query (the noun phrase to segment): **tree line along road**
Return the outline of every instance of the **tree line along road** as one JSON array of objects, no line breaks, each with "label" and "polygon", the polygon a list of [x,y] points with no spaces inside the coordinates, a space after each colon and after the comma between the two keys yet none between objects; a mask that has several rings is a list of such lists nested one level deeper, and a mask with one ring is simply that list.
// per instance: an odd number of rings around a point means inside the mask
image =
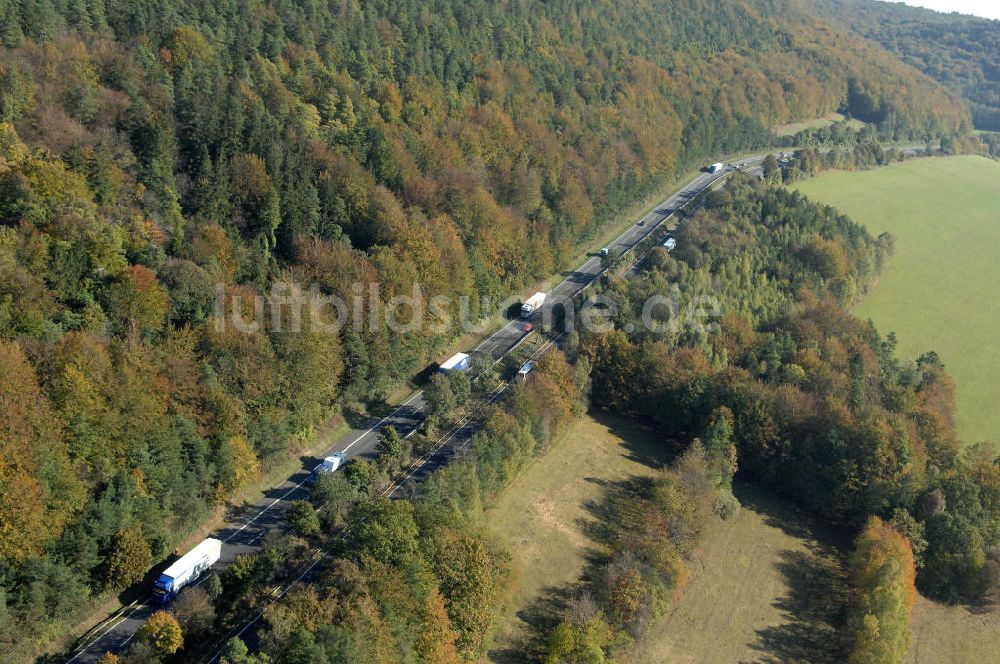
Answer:
[{"label": "tree line along road", "polygon": [[[280,484],[270,489],[259,502],[244,507],[208,536],[222,540],[222,556],[213,569],[220,572],[239,555],[261,551],[263,538],[270,532],[284,528],[286,510],[291,501],[309,498],[306,482],[311,469],[319,459],[305,461],[302,467]],[[146,594],[85,634],[67,660],[67,664],[95,664],[103,653],[122,651],[150,615],[160,608],[151,594]],[[393,427],[402,437],[412,435],[424,420],[428,406],[422,390],[411,395],[388,415],[371,421],[352,431],[319,457],[342,453],[349,457],[374,457],[380,435],[387,427]],[[715,173],[701,173],[657,206],[608,245],[609,254],[618,257],[626,255],[693,199],[723,181],[734,172],[735,168]],[[428,455],[404,470],[404,477],[392,483],[389,492],[392,497],[406,496],[429,473],[446,464],[453,454],[471,440],[477,426],[471,411],[456,427],[444,434]],[[549,292],[547,299],[568,301],[592,284],[606,269],[605,259],[593,254],[582,264],[567,274],[563,280]],[[488,355],[495,363],[504,358],[535,330],[527,331],[515,319],[485,337],[472,352]],[[769,152],[731,162],[731,166],[753,173],[759,172],[762,162]],[[239,631],[245,630],[256,620],[253,616]],[[490,399],[484,399],[481,405],[499,398],[499,391]],[[298,578],[304,578],[311,566]]]}]

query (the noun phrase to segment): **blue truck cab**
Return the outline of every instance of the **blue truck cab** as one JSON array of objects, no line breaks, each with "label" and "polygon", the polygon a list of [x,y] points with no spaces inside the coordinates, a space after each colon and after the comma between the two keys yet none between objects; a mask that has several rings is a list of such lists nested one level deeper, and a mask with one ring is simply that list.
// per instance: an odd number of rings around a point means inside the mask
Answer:
[{"label": "blue truck cab", "polygon": [[212,538],[207,538],[186,554],[169,566],[159,577],[154,584],[154,594],[161,604],[167,604],[179,593],[181,589],[194,581],[221,558],[222,541]]}]

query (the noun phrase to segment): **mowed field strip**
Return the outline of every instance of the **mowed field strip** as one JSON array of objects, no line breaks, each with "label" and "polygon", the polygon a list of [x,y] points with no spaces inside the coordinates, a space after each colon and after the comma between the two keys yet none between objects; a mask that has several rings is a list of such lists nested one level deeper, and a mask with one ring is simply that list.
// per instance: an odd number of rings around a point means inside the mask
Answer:
[{"label": "mowed field strip", "polygon": [[897,333],[900,357],[911,360],[932,349],[940,355],[957,384],[959,436],[965,444],[986,440],[1000,441],[1000,410],[994,402],[1000,387],[1000,193],[1000,163],[973,156],[913,160],[877,170],[861,172],[829,172],[794,186],[813,199],[834,206],[877,235],[886,230],[896,237],[896,250],[881,278],[856,309],[858,316],[873,319],[882,334]]},{"label": "mowed field strip", "polygon": [[577,582],[585,570],[589,555],[604,553],[602,546],[587,537],[583,524],[593,519],[586,506],[601,500],[603,484],[639,475],[652,476],[667,461],[655,434],[625,418],[601,415],[600,420],[586,416],[576,423],[541,457],[509,486],[487,517],[489,527],[511,552],[519,580],[507,618],[503,621],[488,662],[517,662],[522,657],[516,646],[533,635],[533,615]]},{"label": "mowed field strip", "polygon": [[[775,135],[779,137],[793,136],[803,131],[822,128],[831,126],[836,123],[844,120],[845,116],[839,113],[831,113],[822,117],[778,126],[773,128]],[[859,129],[866,124],[860,120],[852,119],[849,123],[852,129]]]}]

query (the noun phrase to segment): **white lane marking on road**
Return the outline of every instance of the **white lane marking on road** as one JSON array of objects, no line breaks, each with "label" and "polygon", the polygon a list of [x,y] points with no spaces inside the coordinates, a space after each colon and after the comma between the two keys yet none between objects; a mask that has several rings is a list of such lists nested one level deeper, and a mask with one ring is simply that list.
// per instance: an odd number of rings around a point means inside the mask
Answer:
[{"label": "white lane marking on road", "polygon": [[357,443],[382,425],[387,420],[395,415],[406,406],[423,393],[421,389],[394,411],[380,420],[377,424],[358,437],[345,447],[341,452],[346,452]]},{"label": "white lane marking on road", "polygon": [[145,597],[141,600],[135,600],[131,606],[131,610],[126,613],[118,620],[113,623],[104,631],[95,637],[94,639],[84,646],[65,663],[69,664],[88,651],[92,646],[122,623],[129,619],[137,610],[145,605]]},{"label": "white lane marking on road", "polygon": [[516,320],[512,320],[507,324],[503,327],[493,333],[482,341],[473,351],[480,351],[483,347],[487,343],[494,340],[495,338],[503,333],[517,322]]},{"label": "white lane marking on road", "polygon": [[[265,513],[270,510],[273,506],[282,501],[289,495],[303,486],[305,480],[302,480],[280,496],[276,498],[252,518],[223,541],[227,543],[252,524]],[[391,413],[382,418],[379,422],[354,440],[341,451],[346,452],[358,442],[367,436],[424,392],[421,390],[416,393],[399,407]]]},{"label": "white lane marking on road", "polygon": [[303,486],[305,479],[295,485],[282,495],[276,498],[259,512],[252,518],[223,541],[225,544],[229,542],[264,514],[271,509],[274,505],[283,500],[289,495]]}]

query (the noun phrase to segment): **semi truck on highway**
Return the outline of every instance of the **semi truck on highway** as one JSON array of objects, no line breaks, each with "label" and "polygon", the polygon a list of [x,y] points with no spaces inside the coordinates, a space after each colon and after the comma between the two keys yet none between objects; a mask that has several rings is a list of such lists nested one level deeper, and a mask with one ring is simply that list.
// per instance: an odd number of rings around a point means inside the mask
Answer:
[{"label": "semi truck on highway", "polygon": [[221,558],[222,541],[212,538],[207,538],[168,567],[158,578],[154,585],[154,594],[161,603],[165,604],[172,600],[182,588],[194,581]]},{"label": "semi truck on highway", "polygon": [[724,164],[720,162],[710,165],[710,173],[718,173],[724,169]]},{"label": "semi truck on highway", "polygon": [[313,484],[319,476],[335,472],[343,464],[347,456],[343,453],[336,453],[325,458],[321,463],[314,467],[306,481],[310,484]]},{"label": "semi truck on highway", "polygon": [[536,293],[523,302],[521,307],[520,314],[521,318],[526,319],[530,319],[541,307],[544,303],[546,297],[546,293],[540,292],[536,292]]},{"label": "semi truck on highway", "polygon": [[471,356],[465,353],[456,353],[455,355],[448,359],[440,365],[438,371],[442,373],[447,373],[453,371],[467,371],[471,366]]}]

